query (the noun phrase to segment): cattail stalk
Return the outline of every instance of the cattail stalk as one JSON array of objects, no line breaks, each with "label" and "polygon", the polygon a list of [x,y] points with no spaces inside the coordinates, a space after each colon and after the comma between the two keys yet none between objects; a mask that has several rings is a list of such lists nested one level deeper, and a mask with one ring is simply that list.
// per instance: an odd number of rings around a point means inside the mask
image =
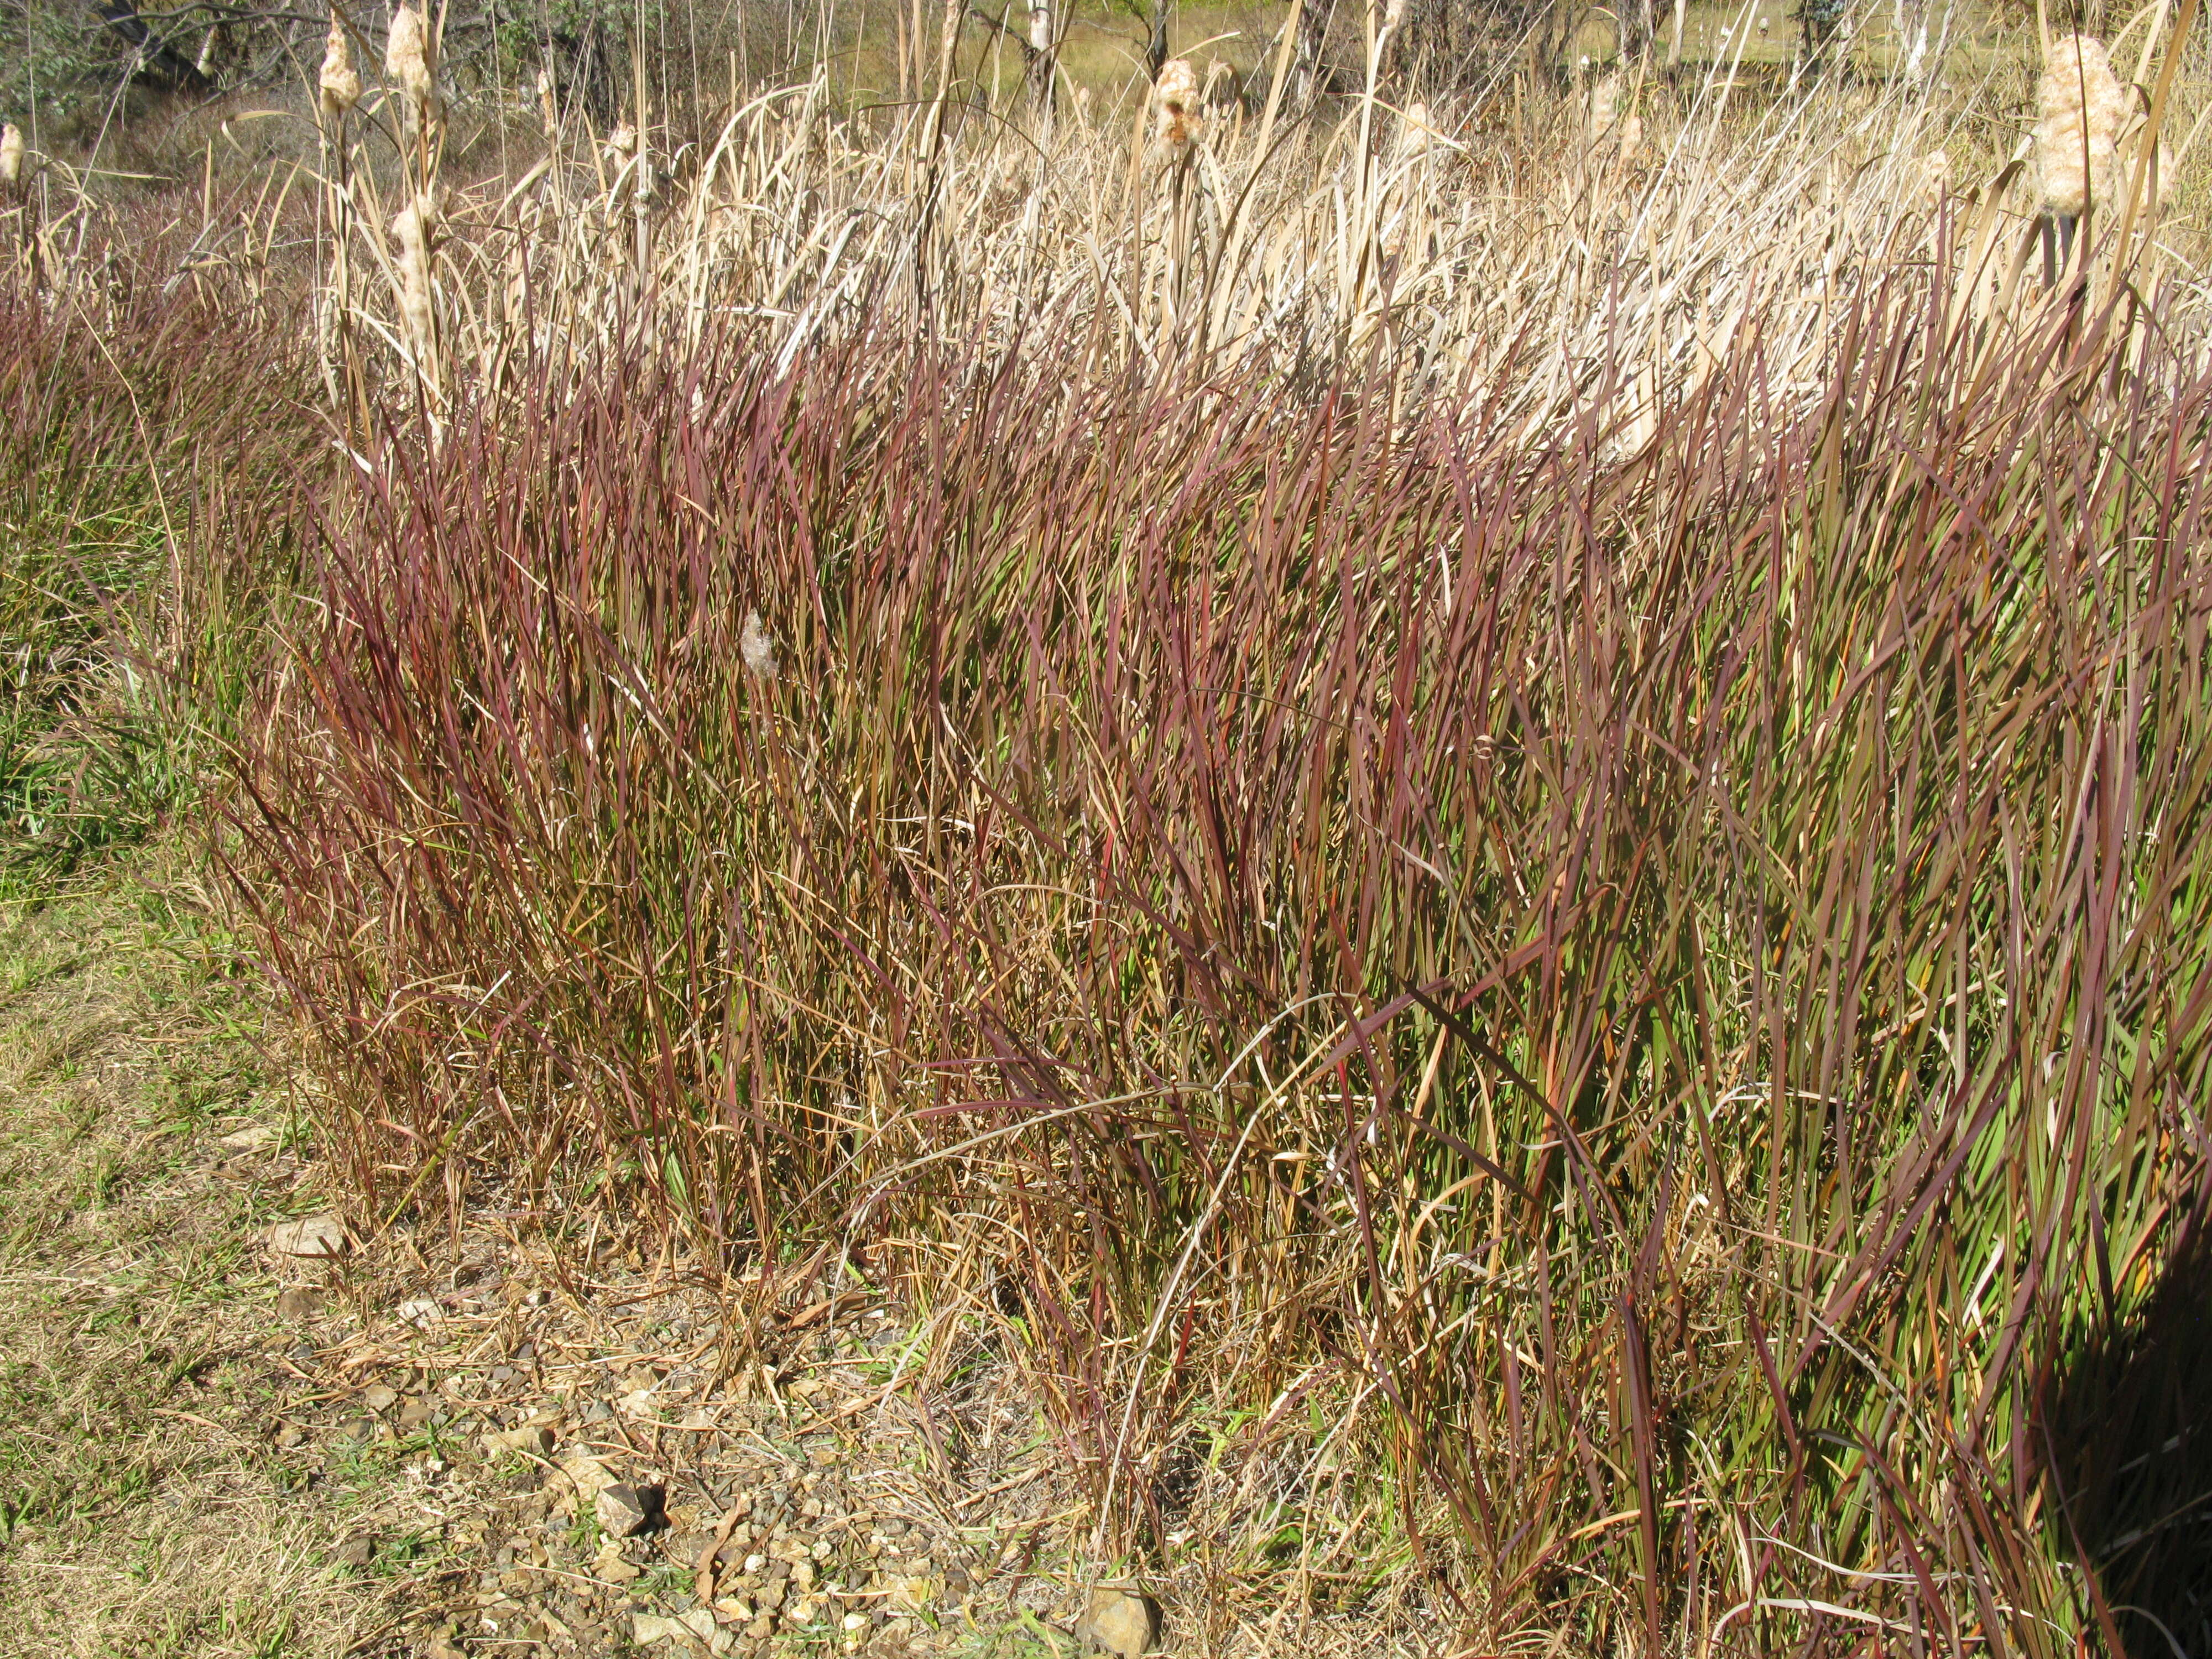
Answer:
[{"label": "cattail stalk", "polygon": [[1175,58],[1164,63],[1154,86],[1154,137],[1166,156],[1168,188],[1167,263],[1161,305],[1162,335],[1173,336],[1181,316],[1191,246],[1193,191],[1190,183],[1197,146],[1203,129],[1200,84],[1193,65],[1187,59]]},{"label": "cattail stalk", "polygon": [[1030,98],[1042,131],[1049,134],[1054,109],[1054,80],[1057,37],[1056,7],[1053,0],[1028,0],[1029,20],[1027,69]]},{"label": "cattail stalk", "polygon": [[437,385],[432,270],[435,206],[428,196],[417,196],[394,217],[392,228],[397,248],[394,264],[398,282],[398,302],[403,336],[417,371],[429,387]]},{"label": "cattail stalk", "polygon": [[435,96],[434,48],[430,31],[422,14],[404,3],[393,13],[387,36],[386,69],[401,89],[406,113],[412,122],[420,123],[434,114]]},{"label": "cattail stalk", "polygon": [[392,271],[401,335],[415,373],[434,408],[441,380],[436,331],[434,268],[438,191],[443,137],[436,86],[438,33],[421,10],[404,3],[394,10],[387,35],[385,68],[400,94],[407,164],[406,204],[392,219],[390,230],[396,246]]},{"label": "cattail stalk", "polygon": [[[331,249],[330,280],[323,297],[323,317],[318,337],[325,389],[333,404],[343,405],[349,422],[362,408],[366,394],[351,331],[352,283],[350,279],[351,200],[348,126],[350,114],[362,95],[362,82],[354,62],[350,41],[341,19],[333,12],[318,79],[319,131],[323,155],[323,228]],[[339,381],[342,368],[345,385],[342,394]]]},{"label": "cattail stalk", "polygon": [[0,126],[0,204],[5,204],[0,216],[13,222],[19,253],[15,261],[19,280],[28,285],[35,279],[35,246],[27,216],[26,143],[19,127],[12,122]]},{"label": "cattail stalk", "polygon": [[326,41],[325,55],[319,76],[319,106],[325,123],[342,123],[362,96],[362,82],[353,60],[350,41],[341,20],[333,13]]}]

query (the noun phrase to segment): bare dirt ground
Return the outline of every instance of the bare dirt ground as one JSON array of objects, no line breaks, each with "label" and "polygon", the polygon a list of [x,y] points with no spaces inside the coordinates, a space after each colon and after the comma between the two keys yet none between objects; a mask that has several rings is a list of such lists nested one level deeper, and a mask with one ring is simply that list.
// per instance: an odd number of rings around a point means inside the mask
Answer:
[{"label": "bare dirt ground", "polygon": [[[9,1655],[156,1656],[762,1655],[1068,1656],[1091,1647],[1085,1620],[1113,1566],[1090,1559],[1089,1510],[1066,1477],[1069,1460],[985,1328],[963,1315],[895,1307],[848,1268],[789,1263],[752,1298],[767,1311],[738,1346],[721,1288],[588,1233],[556,1249],[530,1216],[489,1212],[456,1237],[346,1228],[326,1256],[272,1249],[272,1231],[306,1218],[327,1242],[343,1224],[311,1158],[295,1088],[270,1060],[253,987],[184,860],[142,854],[94,886],[0,921],[0,1627]],[[1403,1618],[1319,1619],[1297,1598],[1239,1595],[1194,1572],[1160,1584],[1158,1651],[1197,1654],[1434,1651]]]}]

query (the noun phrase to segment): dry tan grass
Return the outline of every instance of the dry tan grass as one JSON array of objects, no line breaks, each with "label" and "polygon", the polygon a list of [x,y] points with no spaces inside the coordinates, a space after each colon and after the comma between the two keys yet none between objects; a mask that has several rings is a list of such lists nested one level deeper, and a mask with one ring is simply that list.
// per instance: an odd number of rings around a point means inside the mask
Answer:
[{"label": "dry tan grass", "polygon": [[[697,331],[720,313],[759,318],[785,360],[845,326],[896,323],[996,342],[1048,334],[1064,346],[1071,375],[1122,363],[1391,353],[1413,392],[1478,384],[1502,413],[1540,428],[1610,374],[1640,406],[1709,371],[1751,307],[1783,297],[1802,319],[1795,337],[1769,343],[1780,395],[1815,384],[1840,302],[1936,248],[1941,214],[1962,297],[1984,321],[2039,301],[2015,270],[2040,204],[2028,135],[2031,55],[1972,80],[1741,79],[1733,63],[1682,83],[1612,77],[1594,123],[1590,97],[1523,83],[1401,115],[1380,76],[1367,94],[1295,118],[1280,100],[1160,121],[1194,99],[1188,65],[1170,64],[1165,93],[1026,131],[1018,111],[979,111],[960,94],[887,114],[850,112],[827,76],[760,92],[695,144],[643,119],[609,135],[557,131],[544,159],[464,188],[441,176],[436,144],[410,149],[406,179],[377,175],[369,129],[391,114],[371,100],[332,155],[333,222],[357,228],[351,259],[384,278],[354,297],[362,334],[426,363],[413,202],[437,199],[433,381],[459,371],[496,380],[528,346],[584,350],[619,329]],[[2136,222],[2143,289],[2200,280],[2195,210],[2208,198],[2193,122],[2203,90],[2185,75],[2165,134],[2160,214]],[[1927,156],[1941,149],[1948,190],[1930,194]],[[2142,129],[2118,144],[2130,165]]]}]

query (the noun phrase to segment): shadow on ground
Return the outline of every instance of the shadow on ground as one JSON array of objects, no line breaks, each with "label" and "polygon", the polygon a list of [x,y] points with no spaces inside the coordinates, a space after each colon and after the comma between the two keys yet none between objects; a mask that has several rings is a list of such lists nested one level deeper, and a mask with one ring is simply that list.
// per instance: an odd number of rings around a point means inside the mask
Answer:
[{"label": "shadow on ground", "polygon": [[2198,1222],[2168,1262],[2151,1297],[2134,1316],[2096,1330],[2051,1383],[2040,1426],[2049,1469],[2062,1500],[2053,1524],[2072,1528],[2072,1552],[2092,1571],[2130,1659],[2212,1656],[2212,1211],[2200,1204]]}]

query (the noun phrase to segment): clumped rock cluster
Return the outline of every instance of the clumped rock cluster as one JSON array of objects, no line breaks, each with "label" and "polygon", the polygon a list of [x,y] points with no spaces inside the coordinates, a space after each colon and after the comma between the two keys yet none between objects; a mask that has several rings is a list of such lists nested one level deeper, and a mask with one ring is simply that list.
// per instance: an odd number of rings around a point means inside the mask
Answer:
[{"label": "clumped rock cluster", "polygon": [[[776,1359],[757,1355],[732,1366],[718,1351],[714,1310],[686,1292],[629,1285],[623,1315],[536,1291],[525,1297],[489,1271],[447,1294],[390,1293],[388,1319],[337,1341],[325,1315],[339,1297],[289,1292],[283,1305],[305,1330],[295,1355],[311,1370],[337,1368],[357,1383],[325,1423],[280,1425],[278,1447],[335,1478],[374,1455],[391,1466],[416,1517],[433,1516],[442,1598],[422,1638],[437,1659],[493,1653],[916,1656],[960,1651],[980,1628],[1044,1619],[1097,1652],[1152,1651],[1161,1635],[1158,1604],[1124,1590],[1086,1595],[1078,1560],[1079,1508],[1061,1488],[1052,1452],[1003,1376],[971,1364],[966,1385],[921,1384],[914,1337],[880,1308],[817,1323]],[[358,1573],[380,1569],[386,1542],[367,1528],[347,1539],[332,1565]]]}]

